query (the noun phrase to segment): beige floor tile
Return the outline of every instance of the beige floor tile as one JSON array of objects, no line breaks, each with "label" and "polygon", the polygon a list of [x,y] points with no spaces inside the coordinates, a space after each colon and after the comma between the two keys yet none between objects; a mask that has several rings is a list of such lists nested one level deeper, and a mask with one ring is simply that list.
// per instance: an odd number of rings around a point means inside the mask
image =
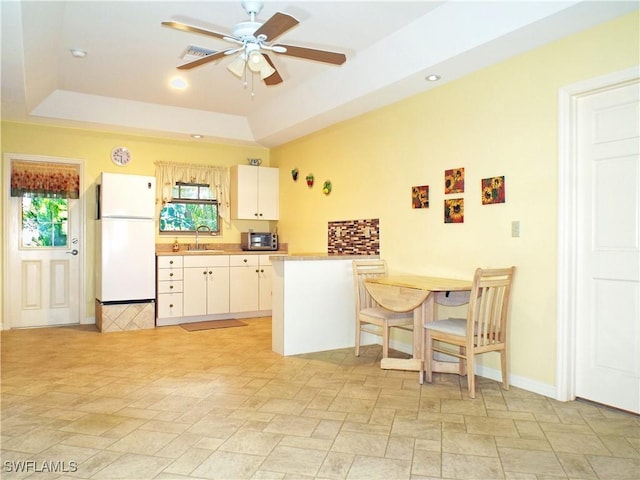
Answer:
[{"label": "beige floor tile", "polygon": [[283,436],[275,433],[262,432],[249,430],[239,430],[228,438],[217,450],[239,453],[265,456],[269,454],[280,441]]},{"label": "beige floor tile", "polygon": [[327,455],[327,452],[317,450],[278,446],[271,453],[262,464],[261,469],[271,471],[284,473],[292,475],[302,475],[315,476],[322,465]]},{"label": "beige floor tile", "polygon": [[109,450],[134,453],[145,455],[153,455],[163,447],[176,438],[178,434],[140,430],[135,430],[122,438],[108,447]]},{"label": "beige floor tile", "polygon": [[357,455],[354,460],[347,476],[347,479],[399,479],[409,479],[411,468],[411,462],[406,460],[372,457]]},{"label": "beige floor tile", "polygon": [[566,475],[554,452],[550,452],[530,450],[524,450],[515,448],[499,447],[499,453],[505,472],[522,473],[528,473],[538,475]]},{"label": "beige floor tile", "polygon": [[452,479],[456,479],[473,480],[471,479],[484,480],[489,479],[496,480],[504,478],[504,474],[502,465],[499,458],[447,453],[442,453],[442,474],[443,478]]},{"label": "beige floor tile", "polygon": [[341,431],[337,436],[332,447],[332,451],[382,457],[385,455],[388,440],[388,436],[354,432],[349,432]]},{"label": "beige floor tile", "polygon": [[172,462],[172,460],[163,458],[145,455],[140,455],[129,453],[125,453],[103,469],[94,474],[94,477],[103,480],[116,479],[131,480],[133,471],[137,477],[147,479],[153,478],[158,474]]},{"label": "beige floor tile", "polygon": [[[0,432],[2,462],[78,460],[78,471],[64,473],[60,478],[151,480],[218,479],[344,480],[350,478],[431,479],[586,480],[640,479],[640,417],[582,401],[560,402],[514,387],[507,391],[497,382],[478,376],[478,399],[469,399],[464,377],[436,373],[433,383],[420,386],[415,372],[380,370],[381,346],[365,346],[357,358],[351,348],[284,358],[271,351],[270,319],[247,319],[248,327],[189,333],[178,327],[100,335],[92,326],[0,331],[2,350]],[[47,480],[59,475],[42,473],[35,480]],[[25,478],[30,472],[9,477]]]},{"label": "beige floor tile", "polygon": [[214,479],[249,479],[257,470],[263,461],[265,457],[235,453],[233,452],[215,451],[197,467],[191,474],[192,476]]}]

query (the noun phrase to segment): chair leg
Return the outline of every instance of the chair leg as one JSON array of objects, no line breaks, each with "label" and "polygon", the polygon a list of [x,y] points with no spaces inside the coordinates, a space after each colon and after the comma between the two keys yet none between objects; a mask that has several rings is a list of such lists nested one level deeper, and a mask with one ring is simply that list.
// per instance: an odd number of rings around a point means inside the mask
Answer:
[{"label": "chair leg", "polygon": [[361,328],[361,324],[359,320],[356,320],[356,325],[355,346],[355,356],[359,356],[360,354],[360,346]]},{"label": "chair leg", "polygon": [[509,374],[507,360],[507,353],[506,348],[500,351],[501,366],[503,386],[504,390],[509,390],[510,387],[509,382]]},{"label": "chair leg", "polygon": [[383,358],[388,358],[389,340],[389,335],[390,327],[387,325],[383,325],[382,329],[383,351]]},{"label": "chair leg", "polygon": [[424,329],[424,334],[423,357],[424,370],[426,377],[426,382],[431,383],[433,379],[433,350],[431,334],[429,329]]},{"label": "chair leg", "polygon": [[468,387],[470,398],[474,399],[476,398],[475,391],[475,380],[474,357],[473,353],[469,354],[472,349],[467,349],[467,359],[466,357],[467,375]]}]

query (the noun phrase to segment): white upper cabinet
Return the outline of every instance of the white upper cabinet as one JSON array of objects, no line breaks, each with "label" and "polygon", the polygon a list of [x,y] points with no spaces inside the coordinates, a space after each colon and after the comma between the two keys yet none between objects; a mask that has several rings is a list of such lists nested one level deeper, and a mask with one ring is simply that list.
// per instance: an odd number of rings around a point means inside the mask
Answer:
[{"label": "white upper cabinet", "polygon": [[230,174],[231,186],[231,218],[238,219],[279,220],[279,172],[277,168],[246,165],[236,165],[231,167]]}]

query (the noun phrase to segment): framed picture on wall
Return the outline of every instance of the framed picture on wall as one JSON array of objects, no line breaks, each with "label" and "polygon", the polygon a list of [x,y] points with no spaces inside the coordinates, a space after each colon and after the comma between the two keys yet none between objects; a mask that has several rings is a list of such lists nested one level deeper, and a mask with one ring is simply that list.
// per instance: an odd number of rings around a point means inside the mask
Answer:
[{"label": "framed picture on wall", "polygon": [[457,168],[455,169],[445,170],[445,185],[444,192],[445,194],[460,193],[464,193],[464,168]]},{"label": "framed picture on wall", "polygon": [[423,186],[416,186],[412,187],[412,208],[416,209],[429,207],[429,185]]}]

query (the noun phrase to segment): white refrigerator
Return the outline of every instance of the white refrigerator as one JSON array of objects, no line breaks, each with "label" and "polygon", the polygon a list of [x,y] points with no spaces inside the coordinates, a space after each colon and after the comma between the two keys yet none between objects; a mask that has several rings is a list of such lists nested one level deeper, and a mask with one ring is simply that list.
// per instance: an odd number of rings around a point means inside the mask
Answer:
[{"label": "white refrigerator", "polygon": [[103,305],[114,304],[147,303],[155,302],[155,177],[112,173],[101,173],[96,186],[96,216],[97,220],[96,241],[96,301]]}]

